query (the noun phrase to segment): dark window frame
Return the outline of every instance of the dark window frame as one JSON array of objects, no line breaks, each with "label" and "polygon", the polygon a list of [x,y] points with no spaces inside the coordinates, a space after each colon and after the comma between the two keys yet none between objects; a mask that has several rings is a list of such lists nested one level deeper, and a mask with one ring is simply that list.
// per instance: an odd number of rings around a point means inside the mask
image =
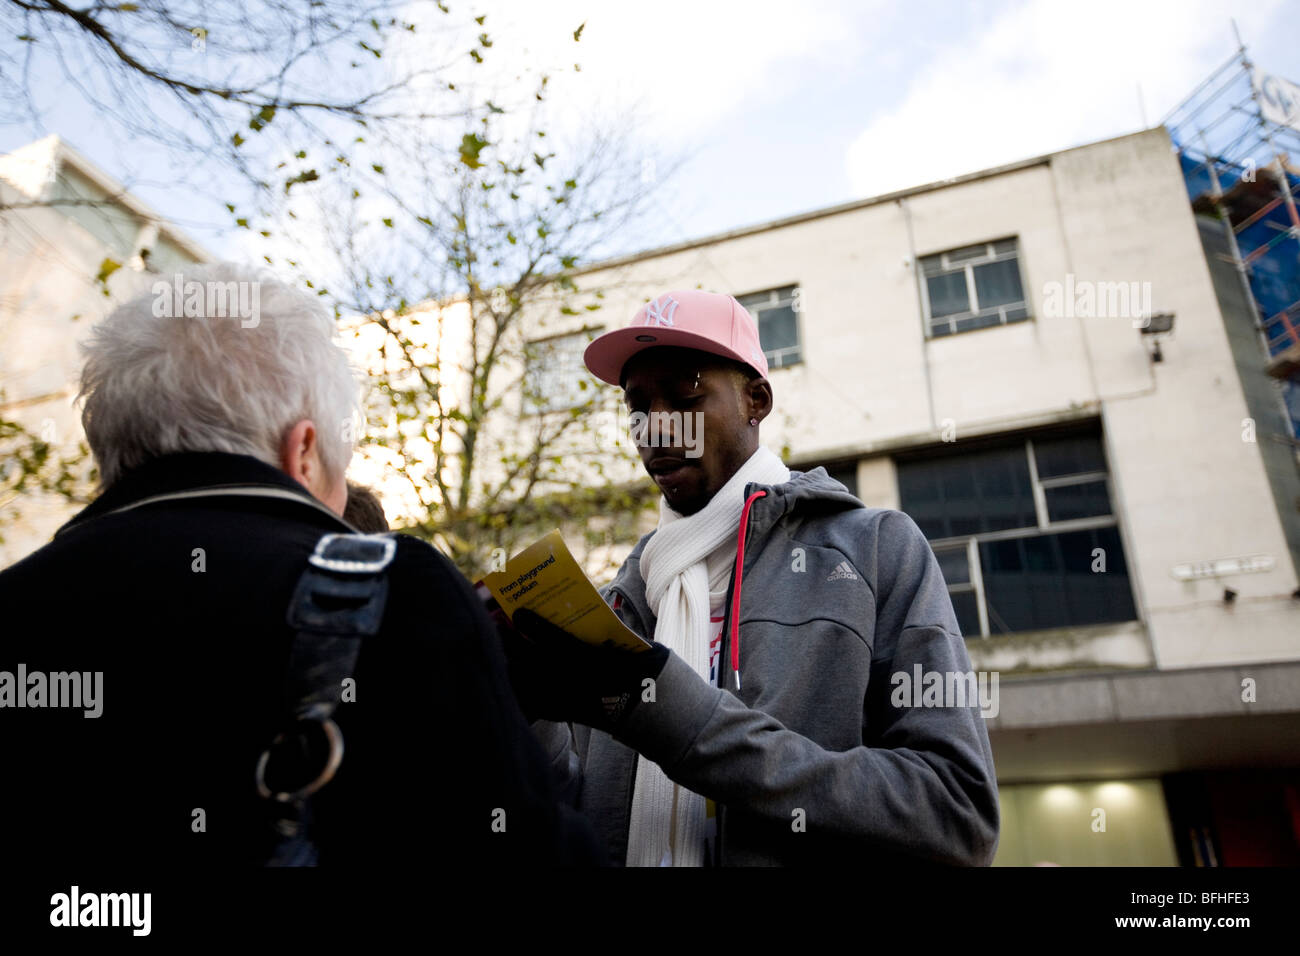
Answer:
[{"label": "dark window frame", "polygon": [[[916,269],[921,298],[926,339],[934,339],[981,329],[1005,326],[1034,319],[1025,278],[1022,253],[1018,237],[1011,236],[947,250],[918,257]],[[1014,260],[1023,298],[1015,302],[980,308],[975,271],[975,267]],[[963,312],[933,317],[928,279],[943,275],[953,275],[964,274],[968,303],[972,307]],[[967,253],[981,247],[984,251],[977,255]],[[958,328],[960,323],[968,323],[968,328]]]},{"label": "dark window frame", "polygon": [[[736,296],[737,300],[753,315],[758,326],[761,346],[763,321],[761,312],[769,308],[789,307],[794,315],[796,345],[777,349],[762,348],[770,370],[781,369],[804,363],[803,352],[804,335],[802,316],[802,287],[797,283],[776,287]],[[760,297],[766,297],[766,302],[760,302]]]},{"label": "dark window frame", "polygon": [[[538,373],[555,375],[566,370],[562,367],[553,367],[547,362],[548,356],[539,355],[534,351],[539,347],[545,349],[563,340],[585,336],[584,348],[603,330],[603,326],[584,326],[579,328],[561,332],[526,341],[523,347],[523,373],[520,382],[521,406],[520,417],[549,415],[558,412],[566,412],[593,402],[598,394],[598,383],[586,368],[579,351],[575,382],[572,395],[565,394],[556,401],[533,383]],[[530,397],[530,390],[538,391],[541,403]]]},{"label": "dark window frame", "polygon": [[[1104,528],[1114,528],[1127,578],[1134,619],[1138,619],[1140,605],[1134,592],[1135,583],[1124,533],[1114,509],[1115,495],[1112,476],[1105,455],[1104,440],[1099,432],[1070,430],[1063,432],[1054,431],[1023,437],[1023,448],[1028,466],[1036,520],[1033,526],[928,539],[932,549],[941,563],[959,554],[964,555],[967,580],[953,583],[945,579],[950,595],[974,595],[979,623],[979,633],[963,635],[985,639],[1016,632],[992,633],[980,549],[981,545],[992,542],[1044,537]],[[1101,451],[1103,470],[1093,469],[1061,474],[1046,478],[1040,477],[1035,442],[1045,443],[1058,438],[1095,438]],[[1109,510],[1108,514],[1058,520],[1053,520],[1049,512],[1046,492],[1051,489],[1104,481]],[[1014,449],[1020,442],[978,442],[970,451]],[[934,456],[925,455],[919,458],[906,456],[896,462],[896,467],[904,468],[909,461],[955,457],[946,455]]]}]

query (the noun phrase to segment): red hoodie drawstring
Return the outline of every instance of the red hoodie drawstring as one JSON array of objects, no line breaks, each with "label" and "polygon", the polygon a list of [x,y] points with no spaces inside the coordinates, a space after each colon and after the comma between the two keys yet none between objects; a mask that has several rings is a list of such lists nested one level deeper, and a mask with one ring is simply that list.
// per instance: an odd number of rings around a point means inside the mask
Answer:
[{"label": "red hoodie drawstring", "polygon": [[766,495],[766,491],[757,491],[746,500],[743,507],[739,526],[732,609],[731,633],[730,637],[732,666],[736,676],[738,693],[740,689],[739,620],[745,540],[747,527],[747,521],[751,506],[755,500]]}]

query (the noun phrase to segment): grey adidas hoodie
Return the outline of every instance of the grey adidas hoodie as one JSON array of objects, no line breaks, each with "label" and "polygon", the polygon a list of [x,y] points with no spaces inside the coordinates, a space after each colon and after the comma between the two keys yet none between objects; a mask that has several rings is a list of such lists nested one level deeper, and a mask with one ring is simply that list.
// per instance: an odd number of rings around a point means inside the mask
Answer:
[{"label": "grey adidas hoodie", "polygon": [[[989,865],[997,847],[1000,821],[997,788],[990,743],[977,700],[963,706],[920,706],[895,674],[969,674],[972,668],[937,561],[919,527],[900,511],[866,507],[819,467],[776,486],[749,483],[741,597],[736,608],[734,574],[727,601],[717,689],[673,653],[656,683],[654,702],[640,701],[613,736],[585,726],[538,721],[533,725],[573,803],[591,819],[620,866],[626,855],[637,751],[659,764],[670,779],[718,803],[718,861],[722,865]],[[656,618],[647,604],[638,560],[649,534],[638,543],[603,594],[633,631],[653,640]],[[731,664],[731,632],[739,614],[740,691]]]}]

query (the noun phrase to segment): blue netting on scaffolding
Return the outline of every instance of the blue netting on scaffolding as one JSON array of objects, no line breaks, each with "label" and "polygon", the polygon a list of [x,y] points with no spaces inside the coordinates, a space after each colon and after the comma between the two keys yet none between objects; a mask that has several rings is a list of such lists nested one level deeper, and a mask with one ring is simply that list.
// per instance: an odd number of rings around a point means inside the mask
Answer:
[{"label": "blue netting on scaffolding", "polygon": [[[1182,148],[1178,155],[1189,198],[1194,205],[1213,198],[1215,175],[1222,193],[1230,194],[1241,186],[1254,183],[1265,187],[1266,200],[1259,203],[1260,208],[1234,223],[1234,230],[1259,311],[1271,358],[1296,344],[1296,329],[1300,329],[1300,242],[1293,231],[1290,214],[1273,171],[1229,162],[1217,157],[1207,158],[1190,149]],[[1300,196],[1300,178],[1288,171],[1287,178],[1293,197]]]}]

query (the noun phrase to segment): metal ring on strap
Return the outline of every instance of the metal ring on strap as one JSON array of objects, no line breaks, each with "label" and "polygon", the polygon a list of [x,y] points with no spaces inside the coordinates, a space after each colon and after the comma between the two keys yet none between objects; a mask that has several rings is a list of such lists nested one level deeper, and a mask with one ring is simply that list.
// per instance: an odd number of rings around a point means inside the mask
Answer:
[{"label": "metal ring on strap", "polygon": [[259,758],[256,770],[256,784],[259,795],[266,799],[272,799],[284,803],[304,799],[319,790],[332,779],[341,763],[343,752],[343,738],[341,732],[332,719],[326,717],[316,720],[302,720],[299,724],[318,723],[324,731],[330,749],[325,766],[317,777],[297,791],[273,793],[265,783],[265,773],[272,749],[286,739],[287,732],[281,732]]}]

